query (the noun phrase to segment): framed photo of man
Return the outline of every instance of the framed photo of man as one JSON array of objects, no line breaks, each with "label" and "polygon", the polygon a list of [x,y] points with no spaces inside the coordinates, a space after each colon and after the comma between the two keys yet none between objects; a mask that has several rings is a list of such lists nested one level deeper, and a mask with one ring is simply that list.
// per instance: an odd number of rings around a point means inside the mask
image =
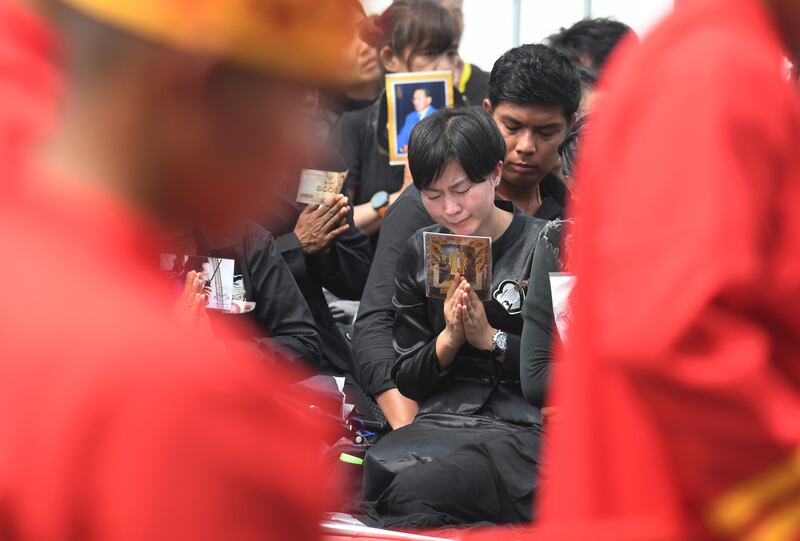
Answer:
[{"label": "framed photo of man", "polygon": [[440,109],[453,106],[454,101],[452,73],[448,71],[434,71],[432,72],[422,72],[387,74],[385,78],[388,113],[389,149],[391,165],[403,164],[407,161],[408,141],[413,127],[421,120]]}]

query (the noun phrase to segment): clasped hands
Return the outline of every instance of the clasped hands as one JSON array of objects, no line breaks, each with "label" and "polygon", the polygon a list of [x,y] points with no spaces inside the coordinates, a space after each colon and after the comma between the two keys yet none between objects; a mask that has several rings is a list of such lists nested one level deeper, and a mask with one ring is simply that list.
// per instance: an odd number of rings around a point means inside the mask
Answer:
[{"label": "clasped hands", "polygon": [[489,324],[482,301],[478,297],[473,288],[462,276],[457,274],[446,295],[444,306],[444,315],[446,327],[440,335],[447,347],[456,350],[466,342],[480,350],[489,351],[493,350],[493,338],[497,331]]}]

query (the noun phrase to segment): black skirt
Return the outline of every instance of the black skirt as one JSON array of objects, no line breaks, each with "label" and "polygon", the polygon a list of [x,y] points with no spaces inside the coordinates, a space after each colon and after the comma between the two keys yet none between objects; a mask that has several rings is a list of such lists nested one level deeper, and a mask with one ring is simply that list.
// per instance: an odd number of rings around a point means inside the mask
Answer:
[{"label": "black skirt", "polygon": [[541,430],[538,426],[519,426],[484,416],[447,414],[423,414],[411,424],[388,434],[369,451],[365,464],[363,514],[360,518],[370,526],[386,528],[409,527],[435,527],[463,524],[503,524],[529,522],[533,519],[533,502],[538,484],[538,471]]}]

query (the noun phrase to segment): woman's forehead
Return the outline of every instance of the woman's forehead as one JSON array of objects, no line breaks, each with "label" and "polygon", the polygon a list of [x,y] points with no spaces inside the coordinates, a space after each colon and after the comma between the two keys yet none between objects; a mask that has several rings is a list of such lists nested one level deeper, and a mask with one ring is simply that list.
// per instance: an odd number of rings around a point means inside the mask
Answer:
[{"label": "woman's forehead", "polygon": [[459,163],[455,161],[451,161],[444,169],[441,175],[431,183],[430,189],[443,189],[465,181],[470,181],[464,170]]}]

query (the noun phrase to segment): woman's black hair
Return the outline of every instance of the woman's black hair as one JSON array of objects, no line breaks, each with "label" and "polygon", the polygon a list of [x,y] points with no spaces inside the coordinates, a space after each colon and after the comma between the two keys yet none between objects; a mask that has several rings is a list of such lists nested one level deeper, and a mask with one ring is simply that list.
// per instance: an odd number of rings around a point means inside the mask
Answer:
[{"label": "woman's black hair", "polygon": [[491,116],[479,107],[466,107],[457,109],[442,109],[423,119],[415,126],[410,135],[408,157],[408,161],[414,184],[420,191],[425,189],[440,177],[450,163],[455,162],[459,164],[472,182],[484,182],[499,163],[505,159],[506,147],[501,134]]},{"label": "woman's black hair", "polygon": [[382,14],[369,16],[364,20],[360,28],[361,39],[379,51],[388,46],[395,56],[401,57],[410,49],[406,62],[410,64],[413,58],[421,54],[439,55],[457,46],[458,30],[456,23],[448,11],[439,5],[429,0],[395,0]]}]

